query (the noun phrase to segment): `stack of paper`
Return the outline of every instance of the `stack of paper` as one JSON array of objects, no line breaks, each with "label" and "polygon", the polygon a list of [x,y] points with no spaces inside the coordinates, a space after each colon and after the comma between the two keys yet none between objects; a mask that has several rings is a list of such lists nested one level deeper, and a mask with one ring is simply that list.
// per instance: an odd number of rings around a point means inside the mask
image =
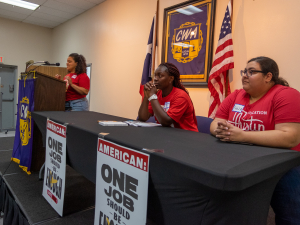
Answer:
[{"label": "stack of paper", "polygon": [[139,127],[152,127],[161,126],[161,124],[153,123],[149,122],[133,121],[129,120],[131,121],[125,121],[125,123],[127,123],[129,125]]},{"label": "stack of paper", "polygon": [[99,124],[103,126],[128,126],[128,124],[124,122],[118,121],[98,121]]}]

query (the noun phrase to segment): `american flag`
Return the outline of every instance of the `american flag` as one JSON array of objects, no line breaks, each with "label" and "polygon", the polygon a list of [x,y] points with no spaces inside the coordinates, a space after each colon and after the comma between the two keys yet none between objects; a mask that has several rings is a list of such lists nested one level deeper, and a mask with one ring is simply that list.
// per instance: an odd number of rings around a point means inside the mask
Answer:
[{"label": "american flag", "polygon": [[209,105],[208,117],[214,118],[218,108],[221,103],[225,98],[225,89],[227,88],[229,95],[230,91],[230,87],[228,83],[226,88],[225,86],[226,80],[228,73],[229,69],[234,68],[233,55],[233,47],[231,25],[231,19],[232,9],[231,0],[230,0],[227,6],[221,29],[217,48],[215,54],[213,62],[212,68],[209,75],[208,87],[211,94]]}]

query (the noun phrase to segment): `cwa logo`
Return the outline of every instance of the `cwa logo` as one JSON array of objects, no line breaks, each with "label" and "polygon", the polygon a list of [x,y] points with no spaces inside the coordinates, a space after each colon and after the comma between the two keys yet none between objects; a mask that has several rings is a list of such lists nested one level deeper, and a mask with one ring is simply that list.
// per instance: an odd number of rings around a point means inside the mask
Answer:
[{"label": "cwa logo", "polygon": [[202,47],[203,40],[202,33],[201,28],[200,30],[201,24],[201,23],[196,24],[193,22],[185,22],[187,23],[181,25],[178,29],[174,29],[174,34],[172,40],[171,49],[173,56],[174,59],[181,63],[186,63],[191,61],[198,56],[199,53]]},{"label": "cwa logo", "polygon": [[20,127],[19,125],[20,133],[20,137],[22,144],[22,146],[26,146],[29,142],[29,140],[31,137],[31,112],[29,112],[29,99],[26,97],[24,97],[20,102],[19,115],[20,113],[19,117]]}]

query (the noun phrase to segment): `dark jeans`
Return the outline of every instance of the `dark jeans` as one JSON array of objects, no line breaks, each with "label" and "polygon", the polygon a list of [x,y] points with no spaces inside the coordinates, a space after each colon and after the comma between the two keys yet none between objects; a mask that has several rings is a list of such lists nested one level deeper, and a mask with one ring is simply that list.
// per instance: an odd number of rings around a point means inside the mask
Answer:
[{"label": "dark jeans", "polygon": [[271,200],[271,205],[275,213],[275,217],[276,225],[300,225],[300,166],[294,168],[289,171],[281,178],[276,187]]},{"label": "dark jeans", "polygon": [[89,105],[88,101],[85,96],[85,98],[78,99],[65,102],[65,110],[68,111],[89,111]]}]

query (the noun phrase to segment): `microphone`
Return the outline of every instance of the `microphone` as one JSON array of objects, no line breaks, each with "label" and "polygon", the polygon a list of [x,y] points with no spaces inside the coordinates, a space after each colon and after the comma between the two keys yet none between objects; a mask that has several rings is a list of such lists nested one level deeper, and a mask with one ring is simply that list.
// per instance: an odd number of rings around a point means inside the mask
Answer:
[{"label": "microphone", "polygon": [[60,66],[60,63],[51,64],[47,61],[39,61],[33,62],[33,60],[31,60],[27,62],[31,64],[27,65],[25,72],[26,74],[26,72],[31,65],[38,64],[46,65],[53,66]]},{"label": "microphone", "polygon": [[53,66],[60,66],[60,63],[54,63],[52,64],[47,61],[45,61],[44,65]]}]

